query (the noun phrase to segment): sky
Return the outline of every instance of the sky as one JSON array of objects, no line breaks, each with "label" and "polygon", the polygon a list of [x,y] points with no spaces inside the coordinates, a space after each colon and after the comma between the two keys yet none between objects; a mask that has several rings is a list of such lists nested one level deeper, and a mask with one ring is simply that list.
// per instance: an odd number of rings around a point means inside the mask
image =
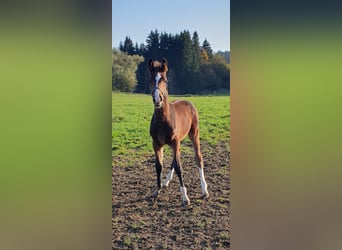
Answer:
[{"label": "sky", "polygon": [[206,38],[209,42],[213,51],[230,51],[230,0],[139,0],[122,1],[116,0],[112,0],[112,47],[118,47],[121,40],[123,42],[126,36],[130,37],[134,43],[142,43],[146,44],[146,38],[151,31],[156,29],[160,32],[170,33],[174,35],[184,30],[188,30],[191,34],[196,30],[199,36],[200,44]]}]

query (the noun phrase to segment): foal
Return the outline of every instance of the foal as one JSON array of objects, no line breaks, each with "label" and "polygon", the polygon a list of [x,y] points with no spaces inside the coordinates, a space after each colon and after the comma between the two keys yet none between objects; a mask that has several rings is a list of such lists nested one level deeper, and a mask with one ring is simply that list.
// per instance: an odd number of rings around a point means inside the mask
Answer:
[{"label": "foal", "polygon": [[[156,157],[157,188],[153,195],[156,199],[162,187],[167,187],[172,178],[175,171],[179,179],[180,185],[180,190],[182,197],[182,203],[185,207],[191,203],[187,195],[187,191],[183,182],[182,174],[182,170],[180,162],[180,142],[188,135],[192,142],[195,154],[195,159],[199,169],[200,179],[202,191],[202,198],[208,198],[209,196],[203,170],[203,158],[200,150],[199,129],[199,124],[198,113],[196,109],[190,102],[182,100],[177,100],[170,103],[168,102],[167,79],[166,74],[168,70],[167,60],[163,59],[161,63],[150,59],[148,64],[148,68],[151,74],[150,85],[154,106],[154,113],[151,120],[150,127],[150,134],[153,140],[153,147]],[[166,143],[173,149],[173,160],[168,174],[165,181],[161,185],[161,179],[163,164],[163,147]]]}]

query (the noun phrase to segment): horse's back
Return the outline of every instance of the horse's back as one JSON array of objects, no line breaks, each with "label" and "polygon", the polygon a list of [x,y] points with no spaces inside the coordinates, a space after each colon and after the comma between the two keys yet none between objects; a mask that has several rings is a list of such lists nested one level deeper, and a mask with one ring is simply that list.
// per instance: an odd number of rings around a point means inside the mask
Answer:
[{"label": "horse's back", "polygon": [[171,102],[171,107],[178,113],[182,116],[187,116],[185,115],[193,116],[197,116],[194,118],[197,118],[198,114],[196,107],[189,101],[185,100],[175,100]]},{"label": "horse's back", "polygon": [[196,108],[195,107],[190,101],[184,100],[175,100],[171,102],[171,105],[176,108],[179,109],[189,109],[189,110],[197,112]]}]

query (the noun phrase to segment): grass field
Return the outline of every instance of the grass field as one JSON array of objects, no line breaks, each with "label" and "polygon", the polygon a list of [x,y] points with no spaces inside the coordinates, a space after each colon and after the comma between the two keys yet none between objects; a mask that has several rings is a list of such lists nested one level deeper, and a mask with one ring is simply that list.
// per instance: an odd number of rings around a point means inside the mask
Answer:
[{"label": "grass field", "polygon": [[[136,155],[143,155],[152,151],[152,147],[151,138],[149,134],[149,126],[153,110],[152,98],[148,95],[140,94],[112,93],[112,149],[114,155],[119,155],[123,157],[132,155],[133,152]],[[221,141],[226,141],[230,136],[230,97],[224,96],[171,96],[169,101],[176,99],[185,99],[191,101],[198,109],[200,120],[200,135],[201,141],[214,145]],[[187,137],[185,141],[190,141]]]},{"label": "grass field", "polygon": [[[181,207],[181,201],[178,178],[174,177],[167,189],[162,189],[157,201],[151,199],[152,192],[156,186],[155,159],[149,132],[149,125],[153,110],[152,96],[140,94],[134,94],[112,93],[112,100],[112,194],[112,249],[229,249],[230,245],[230,156],[229,151],[230,131],[230,96],[173,96],[169,99],[185,99],[191,101],[197,108],[199,112],[200,122],[201,149],[204,160],[204,171],[210,196],[208,200],[200,200],[201,190],[199,176],[190,141],[187,137],[182,143],[181,150],[181,160],[183,172],[183,178],[192,205],[185,208]],[[164,146],[164,168],[171,167],[172,155],[170,149]],[[164,176],[168,172],[164,170]]]}]

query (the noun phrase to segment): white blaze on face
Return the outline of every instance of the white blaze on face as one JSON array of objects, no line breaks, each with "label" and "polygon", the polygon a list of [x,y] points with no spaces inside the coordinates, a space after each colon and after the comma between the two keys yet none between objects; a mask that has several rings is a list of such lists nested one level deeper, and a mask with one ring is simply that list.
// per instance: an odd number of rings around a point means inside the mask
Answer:
[{"label": "white blaze on face", "polygon": [[159,103],[161,100],[160,99],[158,85],[159,81],[161,78],[160,72],[159,74],[158,72],[155,78],[156,82],[156,88],[154,94],[154,98],[156,103]]}]

